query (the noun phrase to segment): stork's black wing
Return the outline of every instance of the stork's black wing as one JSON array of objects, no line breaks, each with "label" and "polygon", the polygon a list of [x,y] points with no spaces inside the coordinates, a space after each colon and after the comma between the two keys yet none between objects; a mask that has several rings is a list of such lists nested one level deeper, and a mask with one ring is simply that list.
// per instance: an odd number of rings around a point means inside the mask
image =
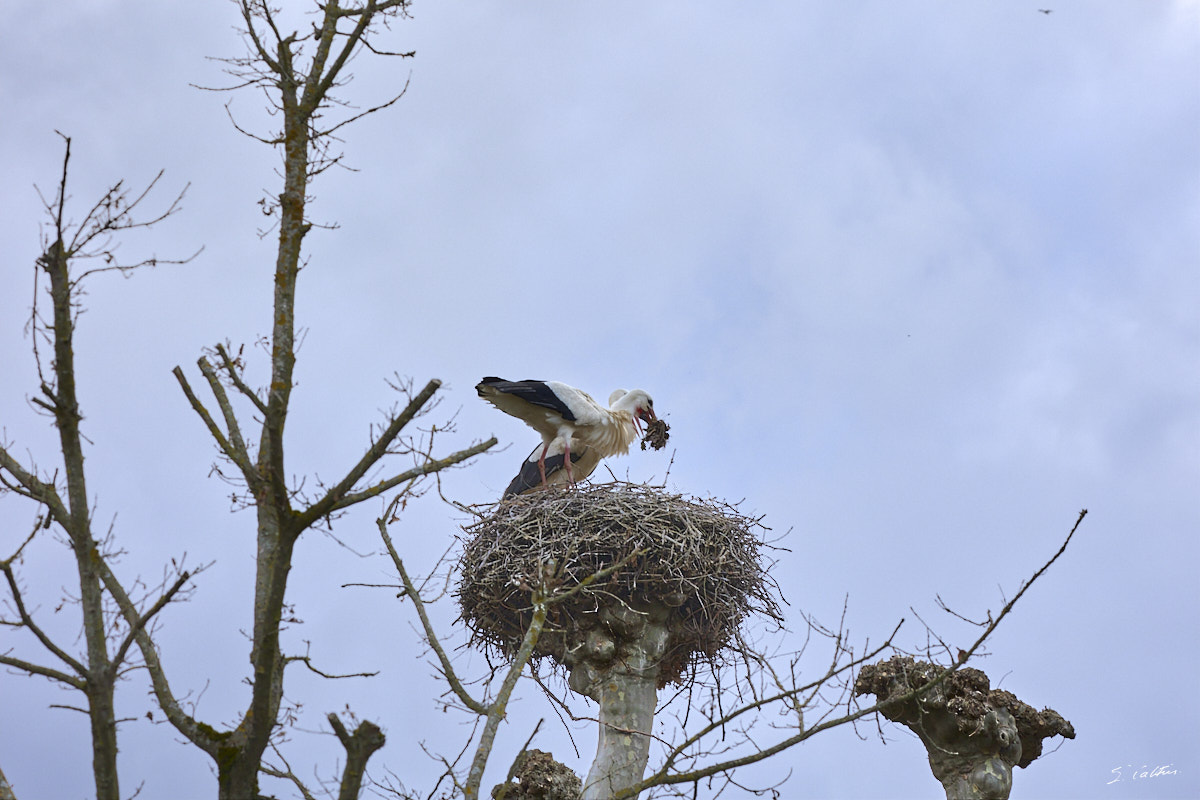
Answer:
[{"label": "stork's black wing", "polygon": [[549,409],[558,413],[566,420],[575,422],[576,416],[557,394],[543,381],[530,379],[519,381],[510,381],[495,377],[484,377],[476,387],[480,396],[484,396],[482,389],[484,386],[520,399],[533,405]]},{"label": "stork's black wing", "polygon": [[[523,462],[519,474],[510,482],[503,495],[503,500],[539,487],[542,482],[538,463],[541,445],[532,452],[530,457]],[[545,460],[545,473],[548,481],[555,473],[564,469],[565,458],[562,453],[547,456]],[[572,464],[576,464],[588,448],[584,448],[583,452],[572,453],[571,458]]]}]

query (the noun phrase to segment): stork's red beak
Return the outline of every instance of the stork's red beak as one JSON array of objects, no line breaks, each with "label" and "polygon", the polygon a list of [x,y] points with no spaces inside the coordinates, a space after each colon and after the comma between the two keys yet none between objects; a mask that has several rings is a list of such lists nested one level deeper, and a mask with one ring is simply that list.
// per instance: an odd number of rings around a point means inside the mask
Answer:
[{"label": "stork's red beak", "polygon": [[653,408],[649,407],[638,408],[634,416],[635,429],[639,435],[643,434],[642,428],[640,422],[644,420],[648,421],[656,419]]}]

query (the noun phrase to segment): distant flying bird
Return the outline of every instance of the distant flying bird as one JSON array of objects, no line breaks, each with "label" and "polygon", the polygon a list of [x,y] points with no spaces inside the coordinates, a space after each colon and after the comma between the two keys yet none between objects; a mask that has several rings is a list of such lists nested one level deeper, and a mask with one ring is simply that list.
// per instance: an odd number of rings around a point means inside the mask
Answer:
[{"label": "distant flying bird", "polygon": [[1054,11],[1051,9],[1038,9],[1039,12],[1048,15],[1052,13]]},{"label": "distant flying bird", "polygon": [[[549,480],[558,467],[566,472],[566,482],[575,483],[576,464],[582,478],[590,475],[601,459],[627,453],[630,445],[641,432],[640,421],[656,420],[651,397],[643,390],[615,390],[610,397],[608,408],[603,407],[584,391],[560,382],[531,380],[509,381],[495,377],[485,377],[476,387],[478,395],[505,412],[522,420],[542,436],[543,446],[533,451],[509,489],[531,482],[535,473],[539,482],[520,491],[562,480],[560,476],[553,481]],[[537,472],[523,478],[536,453]]]}]

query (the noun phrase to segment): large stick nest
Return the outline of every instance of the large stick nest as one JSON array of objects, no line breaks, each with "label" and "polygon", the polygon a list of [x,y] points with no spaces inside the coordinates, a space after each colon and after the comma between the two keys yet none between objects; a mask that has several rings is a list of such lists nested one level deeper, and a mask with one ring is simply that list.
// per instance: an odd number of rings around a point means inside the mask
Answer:
[{"label": "large stick nest", "polygon": [[[733,642],[739,626],[752,610],[779,619],[776,590],[762,563],[764,525],[723,502],[685,497],[642,485],[621,482],[533,492],[502,501],[489,516],[467,527],[457,596],[474,644],[509,656],[517,649],[532,619],[532,589],[544,574],[549,597],[573,594],[548,606],[547,624],[535,647],[534,658],[550,657],[561,665],[594,628],[612,624],[614,610],[635,611],[666,618],[671,637],[660,666],[658,685],[682,681],[689,665],[704,659],[715,664],[719,653]],[[619,568],[584,587],[580,583],[624,560]],[[623,631],[606,630],[607,635],[623,636]]]}]

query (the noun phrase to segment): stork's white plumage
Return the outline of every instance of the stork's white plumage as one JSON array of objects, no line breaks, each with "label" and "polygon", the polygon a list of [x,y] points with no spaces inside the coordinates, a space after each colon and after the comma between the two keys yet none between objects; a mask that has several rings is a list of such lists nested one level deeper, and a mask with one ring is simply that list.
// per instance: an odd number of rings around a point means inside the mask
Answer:
[{"label": "stork's white plumage", "polygon": [[540,486],[547,483],[547,455],[559,456],[568,481],[574,483],[577,464],[589,475],[603,458],[626,453],[641,431],[640,421],[655,419],[652,398],[640,388],[629,392],[618,390],[611,394],[609,408],[605,408],[580,389],[555,381],[509,381],[494,377],[485,377],[476,387],[478,394],[504,412],[522,420],[542,436],[543,442],[537,461]]}]

